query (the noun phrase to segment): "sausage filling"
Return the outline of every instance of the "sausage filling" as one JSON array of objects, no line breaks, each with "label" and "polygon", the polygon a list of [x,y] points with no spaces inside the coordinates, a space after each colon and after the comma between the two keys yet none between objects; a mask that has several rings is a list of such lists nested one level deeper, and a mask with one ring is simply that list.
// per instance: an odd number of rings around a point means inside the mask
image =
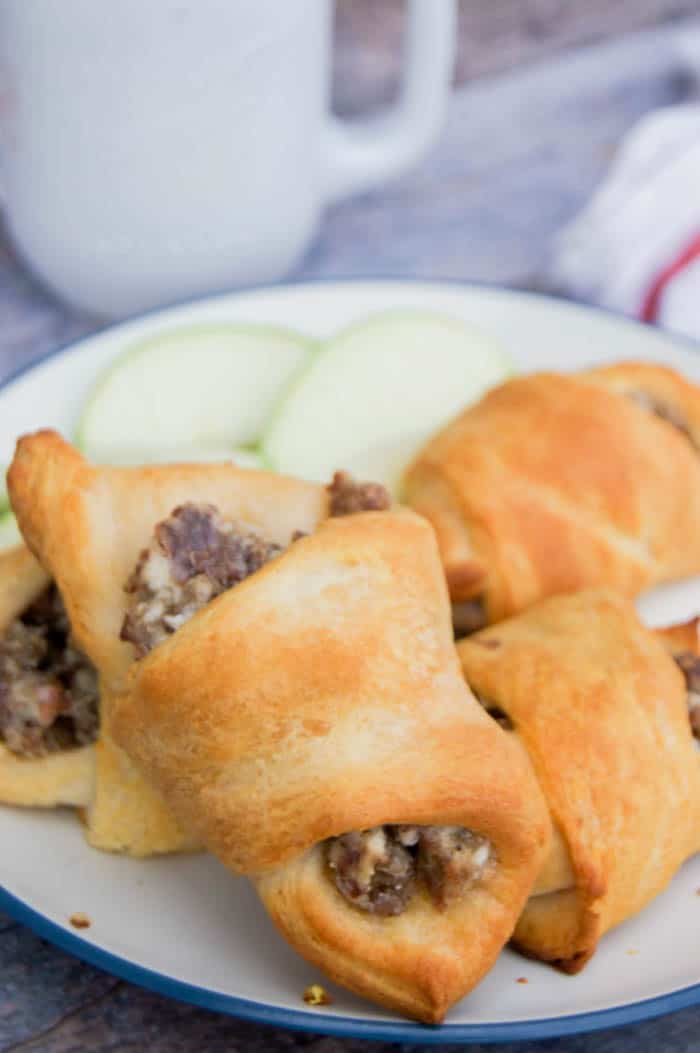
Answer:
[{"label": "sausage filling", "polygon": [[327,487],[329,495],[329,517],[337,517],[369,511],[383,511],[391,508],[391,497],[385,487],[380,484],[369,482],[358,484],[348,472],[339,471],[334,474],[331,484]]},{"label": "sausage filling", "polygon": [[461,827],[442,826],[386,825],[367,830],[352,832],[329,840],[326,844],[326,858],[337,889],[354,906],[365,911],[383,916],[397,916],[405,910],[414,894],[419,881],[423,883],[436,906],[443,910],[464,892],[478,884],[494,864],[494,850],[487,838]]},{"label": "sausage filling", "polygon": [[157,524],[151,544],[143,551],[125,588],[129,598],[120,638],[133,644],[140,659],[186,622],[199,610],[222,593],[243,581],[284,550],[281,547],[221,516],[214,506],[188,503],[176,508],[168,518]]},{"label": "sausage filling", "polygon": [[453,628],[455,637],[458,640],[470,635],[486,627],[488,622],[484,598],[478,597],[461,603],[453,604],[452,609]]},{"label": "sausage filling", "polygon": [[680,411],[668,403],[656,398],[646,391],[641,390],[627,392],[629,398],[643,409],[653,414],[671,425],[677,430],[697,449],[697,445],[691,432],[687,421]]},{"label": "sausage filling", "polygon": [[19,756],[35,758],[91,743],[96,739],[98,730],[98,684],[96,671],[84,654],[75,645],[71,636],[71,627],[58,589],[52,584],[7,629],[0,643],[0,739],[9,751]]},{"label": "sausage filling", "polygon": [[[213,599],[243,581],[283,551],[283,547],[222,516],[215,506],[186,503],[174,510],[168,518],[157,524],[149,547],[143,550],[125,588],[129,598],[120,637],[134,646],[138,658],[142,657],[173,633]],[[328,488],[331,516],[347,515],[369,510],[381,510],[390,507],[391,499],[383,486],[371,483],[357,483],[347,473],[337,472]],[[292,537],[293,542],[305,535],[298,530]]]},{"label": "sausage filling", "polygon": [[700,657],[690,652],[684,652],[674,656],[675,660],[683,673],[686,681],[688,711],[691,728],[696,741],[700,744]]}]

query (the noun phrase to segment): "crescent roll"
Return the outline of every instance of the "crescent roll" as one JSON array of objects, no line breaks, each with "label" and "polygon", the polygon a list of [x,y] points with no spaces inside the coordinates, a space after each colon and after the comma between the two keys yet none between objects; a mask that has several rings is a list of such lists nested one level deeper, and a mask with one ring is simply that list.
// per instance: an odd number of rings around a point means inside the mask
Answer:
[{"label": "crescent roll", "polygon": [[570,375],[546,373],[517,377],[490,391],[479,403],[467,409],[424,447],[403,478],[406,502],[430,520],[436,530],[455,611],[455,625],[460,636],[519,611],[550,594],[606,585],[629,597],[659,583],[700,572],[700,389],[668,368],[640,363],[626,363]]},{"label": "crescent roll", "polygon": [[129,600],[124,588],[142,549],[148,545],[154,525],[184,501],[209,503],[265,532],[274,542],[287,543],[292,531],[313,529],[327,502],[321,487],[267,473],[240,469],[232,465],[177,465],[130,468],[94,467],[55,432],[44,431],[21,438],[7,480],[14,510],[27,543],[56,582],[63,596],[76,639],[99,671],[101,696],[101,733],[95,748],[96,769],[94,791],[86,816],[88,838],[95,847],[139,855],[193,848],[193,836],[182,830],[162,800],[113,741],[111,730],[111,701],[135,658],[132,645],[119,637]]},{"label": "crescent roll", "polygon": [[527,954],[551,962],[567,972],[578,972],[590,958],[604,933],[639,910],[665,888],[681,864],[700,847],[700,761],[689,718],[688,683],[663,640],[640,623],[631,602],[608,591],[585,591],[547,599],[521,614],[461,641],[457,647],[466,679],[482,702],[527,754],[546,799],[556,833],[548,863],[516,926],[513,941]]},{"label": "crescent roll", "polygon": [[84,806],[90,801],[93,781],[94,759],[90,744],[96,732],[96,677],[83,656],[78,653],[69,638],[69,628],[48,576],[24,545],[0,553],[0,804],[49,807],[61,805]]},{"label": "crescent roll", "polygon": [[433,532],[426,522],[407,510],[384,510],[327,518],[312,535],[299,538],[235,587],[221,594],[134,664],[113,708],[113,734],[187,827],[233,871],[250,876],[278,929],[303,956],[351,990],[424,1021],[439,1022],[450,1005],[469,991],[489,969],[510,934],[544,856],[549,832],[546,809],[523,751],[481,710],[462,678],[452,638],[448,598]]}]

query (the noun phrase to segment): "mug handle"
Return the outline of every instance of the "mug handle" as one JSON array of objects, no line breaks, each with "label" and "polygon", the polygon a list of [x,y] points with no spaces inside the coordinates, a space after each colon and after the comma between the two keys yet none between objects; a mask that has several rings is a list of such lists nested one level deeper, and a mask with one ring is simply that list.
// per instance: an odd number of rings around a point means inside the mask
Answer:
[{"label": "mug handle", "polygon": [[355,192],[366,190],[398,175],[422,157],[436,139],[445,117],[454,62],[457,12],[456,0],[408,0],[408,20],[404,50],[404,75],[399,100],[389,112],[361,122],[339,120],[330,116],[326,131],[326,202],[333,202]]}]

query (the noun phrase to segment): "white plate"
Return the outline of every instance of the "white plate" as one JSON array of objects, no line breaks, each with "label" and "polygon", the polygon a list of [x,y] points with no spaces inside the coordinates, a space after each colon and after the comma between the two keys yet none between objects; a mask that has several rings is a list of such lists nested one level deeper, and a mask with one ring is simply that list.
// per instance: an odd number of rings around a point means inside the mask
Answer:
[{"label": "white plate", "polygon": [[[591,964],[578,977],[569,977],[506,950],[480,988],[452,1010],[444,1027],[433,1029],[407,1023],[327,984],[334,1004],[321,1010],[308,1010],[301,999],[306,985],[321,978],[280,940],[245,880],[236,879],[208,856],[176,857],[139,862],[98,853],[86,847],[78,821],[69,813],[34,812],[0,808],[0,844],[6,846],[0,867],[0,906],[53,942],[118,975],[186,1001],[270,1023],[324,1032],[420,1042],[455,1042],[536,1038],[628,1023],[700,1001],[700,956],[696,937],[700,920],[700,857],[686,865],[669,888],[650,908],[606,937]],[[70,434],[84,396],[103,367],[129,343],[169,324],[232,320],[280,323],[320,336],[374,311],[404,306],[447,311],[501,336],[522,371],[551,366],[559,370],[630,357],[668,362],[700,383],[700,357],[691,345],[611,316],[536,296],[478,287],[420,283],[375,282],[299,285],[219,298],[155,314],[111,329],[53,355],[8,383],[0,393],[0,463],[9,461],[17,434],[48,425]],[[647,595],[640,606],[648,621],[658,624],[689,617],[700,610],[700,580]],[[78,936],[67,920],[76,911],[88,913],[93,925]]]}]

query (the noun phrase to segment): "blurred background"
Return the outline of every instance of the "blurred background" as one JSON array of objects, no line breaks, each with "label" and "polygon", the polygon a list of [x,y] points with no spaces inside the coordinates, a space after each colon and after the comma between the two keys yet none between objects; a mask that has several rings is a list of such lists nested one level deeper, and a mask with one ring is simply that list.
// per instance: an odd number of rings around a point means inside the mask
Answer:
[{"label": "blurred background", "polygon": [[[617,272],[630,254],[609,223],[604,233],[588,223],[563,264],[557,257],[561,232],[579,215],[608,174],[629,132],[659,108],[690,105],[687,141],[700,145],[700,110],[695,108],[700,77],[700,0],[487,0],[460,0],[454,88],[441,138],[422,162],[399,179],[328,209],[319,236],[290,279],[391,276],[485,281],[564,294],[637,314],[642,293],[700,231],[700,161],[673,175],[673,193],[664,191],[663,179],[645,189],[639,215],[625,216],[639,262],[621,294],[609,290],[609,270]],[[394,99],[399,81],[405,4],[400,0],[338,0],[332,100],[340,116],[364,116]],[[99,320],[64,307],[27,274],[0,229],[0,360],[4,369],[96,327]],[[700,302],[700,272],[692,298]],[[690,323],[700,334],[700,318]]]},{"label": "blurred background", "polygon": [[[320,245],[306,267],[311,274],[327,262],[339,273],[357,267],[350,251],[336,255],[339,240],[346,241],[354,223],[368,234],[380,226],[388,233],[375,266],[382,272],[412,266],[422,275],[469,278],[552,289],[557,283],[550,271],[553,236],[578,213],[606,175],[627,133],[645,116],[661,107],[698,100],[700,77],[700,0],[500,0],[460,0],[454,96],[442,142],[421,167],[393,187],[389,212],[379,194],[360,211],[356,202],[342,206],[331,219],[325,245]],[[402,0],[339,0],[334,101],[340,114],[357,114],[392,99],[398,85],[403,11]],[[700,171],[697,167],[688,178],[689,228],[700,218]],[[664,215],[661,190],[652,194]],[[431,245],[426,245],[427,227],[435,233]]]},{"label": "blurred background", "polygon": [[[677,25],[700,15],[699,0],[588,0],[584,3],[560,0],[459,0],[459,13],[457,60],[454,81],[456,87],[478,77],[495,74],[550,58],[563,52],[660,25]],[[390,99],[396,90],[400,71],[399,48],[403,24],[403,0],[340,0],[336,26],[336,38],[339,56],[335,71],[335,104],[340,112],[351,113]]]}]

